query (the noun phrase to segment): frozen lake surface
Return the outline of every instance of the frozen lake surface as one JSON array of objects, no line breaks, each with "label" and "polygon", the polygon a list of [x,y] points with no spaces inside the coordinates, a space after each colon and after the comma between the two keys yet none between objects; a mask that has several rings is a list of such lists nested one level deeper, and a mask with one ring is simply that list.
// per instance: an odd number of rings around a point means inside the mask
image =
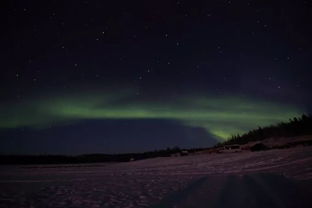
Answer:
[{"label": "frozen lake surface", "polygon": [[158,158],[122,163],[109,164],[53,165],[0,166],[0,207],[38,207],[42,208],[57,207],[90,207],[94,208],[99,207],[109,208],[124,207],[244,207],[312,207],[311,198],[312,188],[312,147],[300,147],[290,149],[255,152],[212,154],[203,154],[181,157]]}]

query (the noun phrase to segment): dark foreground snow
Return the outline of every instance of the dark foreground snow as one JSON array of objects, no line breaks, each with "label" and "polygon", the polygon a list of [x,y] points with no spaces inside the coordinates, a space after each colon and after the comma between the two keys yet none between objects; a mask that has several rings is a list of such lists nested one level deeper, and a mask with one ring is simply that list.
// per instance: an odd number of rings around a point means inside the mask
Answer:
[{"label": "dark foreground snow", "polygon": [[85,208],[92,207],[182,207],[295,207],[312,207],[312,147],[303,147],[283,150],[275,150],[260,152],[229,153],[225,154],[203,154],[184,157],[158,158],[125,163],[111,164],[56,165],[32,166],[0,166],[0,207],[81,207]]}]

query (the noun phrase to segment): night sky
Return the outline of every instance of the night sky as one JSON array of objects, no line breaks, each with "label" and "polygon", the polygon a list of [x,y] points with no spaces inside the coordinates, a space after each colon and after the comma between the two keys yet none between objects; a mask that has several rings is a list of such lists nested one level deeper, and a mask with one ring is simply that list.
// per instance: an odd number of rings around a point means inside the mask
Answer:
[{"label": "night sky", "polygon": [[312,70],[312,2],[300,0],[236,0],[228,1],[218,0],[186,1],[119,1],[91,0],[41,1],[7,0],[2,15],[4,22],[1,29],[0,116],[0,153],[11,154],[65,154],[137,152],[177,146],[182,147],[207,147],[238,133],[242,133],[257,127],[274,124],[302,114],[312,112]]}]

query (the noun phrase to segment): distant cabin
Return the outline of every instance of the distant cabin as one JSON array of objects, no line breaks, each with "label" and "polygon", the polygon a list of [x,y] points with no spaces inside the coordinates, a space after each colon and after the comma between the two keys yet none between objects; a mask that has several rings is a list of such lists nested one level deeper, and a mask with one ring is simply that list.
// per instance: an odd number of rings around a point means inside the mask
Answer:
[{"label": "distant cabin", "polygon": [[227,145],[223,146],[220,150],[220,152],[228,153],[237,152],[241,152],[242,150],[240,145],[236,145],[236,144],[234,145]]},{"label": "distant cabin", "polygon": [[173,157],[186,156],[190,153],[186,150],[182,150],[182,151],[175,153],[174,153],[169,156]]},{"label": "distant cabin", "polygon": [[182,150],[181,152],[181,156],[185,156],[189,154],[190,153],[186,150]]}]

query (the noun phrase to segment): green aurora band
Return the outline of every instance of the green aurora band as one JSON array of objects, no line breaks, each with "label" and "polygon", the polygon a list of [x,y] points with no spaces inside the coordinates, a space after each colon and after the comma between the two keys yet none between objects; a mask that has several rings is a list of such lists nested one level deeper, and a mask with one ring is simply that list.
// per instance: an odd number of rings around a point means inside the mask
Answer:
[{"label": "green aurora band", "polygon": [[140,99],[131,93],[117,93],[114,95],[107,93],[86,93],[52,96],[48,98],[34,98],[29,101],[16,104],[5,103],[0,105],[0,129],[25,127],[38,128],[46,128],[52,125],[62,125],[79,121],[85,119],[170,119],[180,121],[183,125],[200,127],[204,128],[221,140],[229,137],[234,134],[242,133],[257,127],[274,124],[302,114],[303,111],[292,106],[241,97],[225,96],[221,97],[193,96],[186,95],[179,98],[171,99],[164,98],[165,101]]}]

